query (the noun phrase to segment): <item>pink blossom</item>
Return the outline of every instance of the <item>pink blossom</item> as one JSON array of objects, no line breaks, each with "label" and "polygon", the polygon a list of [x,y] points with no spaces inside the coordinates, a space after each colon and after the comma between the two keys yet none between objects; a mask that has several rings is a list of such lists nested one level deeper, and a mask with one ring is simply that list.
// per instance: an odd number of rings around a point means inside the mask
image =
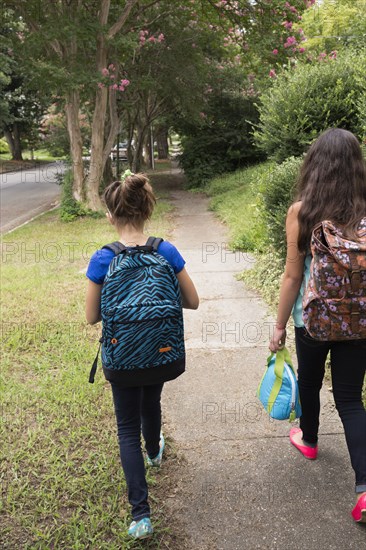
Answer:
[{"label": "pink blossom", "polygon": [[149,42],[155,43],[156,40],[154,36],[150,36],[148,39],[148,43]]},{"label": "pink blossom", "polygon": [[270,79],[271,78],[276,78],[277,75],[276,74],[275,69],[271,69],[269,72]]},{"label": "pink blossom", "polygon": [[121,85],[117,88],[121,91],[125,91],[125,90],[124,86]]},{"label": "pink blossom", "polygon": [[108,76],[109,74],[109,70],[107,68],[103,68],[102,71],[101,70],[103,76]]},{"label": "pink blossom", "polygon": [[296,13],[297,13],[297,11],[296,7],[292,6],[289,7],[289,8],[291,12]]},{"label": "pink blossom", "polygon": [[106,86],[102,83],[100,81],[98,84],[98,88],[102,89],[103,88]]},{"label": "pink blossom", "polygon": [[278,55],[278,49],[274,49],[272,52],[273,55]]},{"label": "pink blossom", "polygon": [[158,42],[161,42],[165,40],[165,37],[163,33],[160,33],[158,37]]},{"label": "pink blossom", "polygon": [[300,52],[298,53],[304,53],[306,51],[304,47],[300,47],[298,51]]},{"label": "pink blossom", "polygon": [[289,36],[286,41],[284,45],[285,48],[287,48],[296,44],[296,38],[293,36]]},{"label": "pink blossom", "polygon": [[293,24],[291,21],[286,21],[282,22],[282,24],[285,28],[290,30],[292,28]]},{"label": "pink blossom", "polygon": [[325,52],[321,52],[318,57],[318,60],[321,61],[327,61],[327,54]]},{"label": "pink blossom", "polygon": [[337,57],[337,52],[338,51],[334,50],[330,52],[329,57],[333,59],[336,59]]},{"label": "pink blossom", "polygon": [[110,79],[115,79],[116,78],[115,74],[111,74],[110,77]]},{"label": "pink blossom", "polygon": [[116,84],[114,84],[110,87],[115,90],[118,89],[118,85]]},{"label": "pink blossom", "polygon": [[115,66],[112,64],[111,63],[108,67],[109,70],[114,71],[115,71]]},{"label": "pink blossom", "polygon": [[130,83],[131,82],[127,79],[122,79],[121,81],[121,85],[125,87],[127,87]]}]

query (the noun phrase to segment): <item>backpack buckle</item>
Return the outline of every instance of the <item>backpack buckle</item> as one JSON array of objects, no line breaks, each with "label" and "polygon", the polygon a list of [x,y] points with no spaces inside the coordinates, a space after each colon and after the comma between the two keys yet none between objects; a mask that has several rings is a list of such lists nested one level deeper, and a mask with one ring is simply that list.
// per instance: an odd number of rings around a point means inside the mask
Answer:
[{"label": "backpack buckle", "polygon": [[350,280],[351,284],[351,288],[353,292],[357,292],[360,290],[361,278],[361,274],[360,267],[358,264],[357,258],[353,252],[350,252],[349,256],[350,260],[351,271]]}]

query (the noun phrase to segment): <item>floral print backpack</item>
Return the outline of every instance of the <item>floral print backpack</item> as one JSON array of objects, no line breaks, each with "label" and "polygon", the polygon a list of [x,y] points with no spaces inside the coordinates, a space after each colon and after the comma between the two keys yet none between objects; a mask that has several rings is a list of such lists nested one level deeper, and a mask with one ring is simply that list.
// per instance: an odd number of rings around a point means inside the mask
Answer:
[{"label": "floral print backpack", "polygon": [[307,331],[315,340],[328,341],[353,340],[366,339],[366,218],[362,218],[358,230],[358,241],[349,240],[343,233],[341,229],[329,221],[323,221],[314,228],[311,241],[312,260],[310,270],[310,278],[303,299],[303,320]]}]

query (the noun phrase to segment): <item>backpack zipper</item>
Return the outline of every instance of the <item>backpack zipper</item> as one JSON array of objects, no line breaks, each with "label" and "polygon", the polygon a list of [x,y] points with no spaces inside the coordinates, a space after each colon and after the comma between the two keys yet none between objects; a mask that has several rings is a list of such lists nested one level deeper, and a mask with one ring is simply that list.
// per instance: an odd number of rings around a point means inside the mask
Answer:
[{"label": "backpack zipper", "polygon": [[162,317],[157,317],[149,319],[133,320],[129,320],[123,321],[125,320],[116,321],[112,323],[114,327],[114,325],[122,324],[139,323],[144,323],[154,321],[163,321],[169,319],[176,319],[180,318],[179,314],[174,316]]}]

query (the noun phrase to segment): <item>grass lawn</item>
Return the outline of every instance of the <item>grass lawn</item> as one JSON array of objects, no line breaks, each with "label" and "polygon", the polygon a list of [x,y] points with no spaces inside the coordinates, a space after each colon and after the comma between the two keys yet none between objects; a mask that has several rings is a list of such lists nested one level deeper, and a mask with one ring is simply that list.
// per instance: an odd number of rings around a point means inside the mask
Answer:
[{"label": "grass lawn", "polygon": [[23,161],[17,161],[11,160],[11,156],[10,153],[6,153],[0,154],[0,174],[3,173],[19,170],[24,170],[32,168],[36,165],[55,161],[56,160],[63,159],[63,157],[52,157],[48,151],[44,150],[38,150],[34,152],[34,160],[29,160],[31,159],[31,155],[29,151],[23,151]]},{"label": "grass lawn", "polygon": [[264,237],[266,229],[260,215],[258,200],[259,200],[259,187],[263,176],[270,168],[272,164],[267,162],[262,164],[218,176],[212,180],[205,186],[204,190],[211,198],[210,207],[228,226],[230,233],[231,240],[230,244],[232,248],[244,250],[262,250]]},{"label": "grass lawn", "polygon": [[[63,156],[59,157],[53,157],[48,150],[44,149],[38,149],[33,151],[33,160],[53,161],[56,160],[64,159],[67,158]],[[23,150],[22,155],[24,161],[31,160],[31,150]],[[0,160],[9,161],[11,158],[11,153],[0,153]]]},{"label": "grass lawn", "polygon": [[[84,304],[86,285],[85,271],[91,254],[102,245],[117,239],[113,229],[104,219],[79,219],[70,223],[61,223],[57,211],[52,211],[6,236],[2,240],[1,304],[2,324],[2,363],[0,375],[0,436],[1,440],[0,463],[1,494],[0,509],[0,547],[6,549],[47,549],[51,548],[80,549],[163,548],[168,536],[164,511],[153,487],[150,499],[156,533],[152,540],[143,546],[128,540],[125,533],[131,519],[119,457],[114,414],[110,388],[99,369],[93,386],[88,381],[89,371],[97,350],[101,326],[91,327],[84,320]],[[150,234],[168,236],[170,225],[169,212],[171,207],[167,201],[160,200],[149,228]],[[166,472],[149,474],[150,487]]]}]

